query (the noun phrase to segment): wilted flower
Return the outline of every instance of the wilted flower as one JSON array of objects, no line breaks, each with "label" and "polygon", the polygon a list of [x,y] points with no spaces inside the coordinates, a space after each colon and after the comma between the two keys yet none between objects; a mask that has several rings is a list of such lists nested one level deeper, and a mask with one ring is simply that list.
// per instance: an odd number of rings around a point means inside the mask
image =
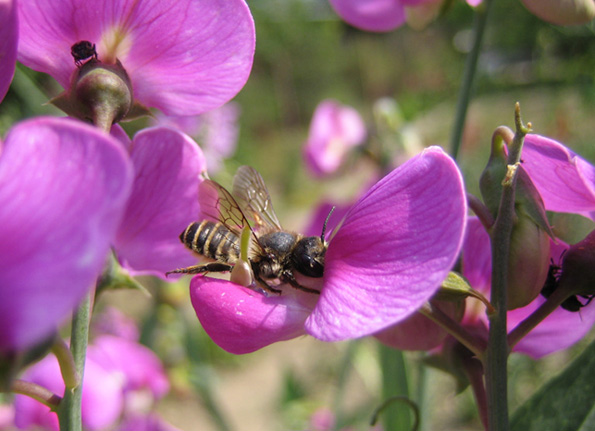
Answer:
[{"label": "wilted flower", "polygon": [[35,70],[51,74],[66,90],[70,85],[71,76],[76,69],[71,53],[71,46],[80,41],[87,41],[95,45],[99,61],[104,64],[113,65],[119,60],[131,81],[135,100],[149,107],[155,107],[167,114],[180,115],[194,115],[217,107],[229,100],[241,89],[248,77],[253,59],[255,38],[253,21],[246,3],[242,0],[214,0],[202,1],[184,0],[173,2],[153,0],[138,2],[125,2],[106,0],[90,3],[84,0],[56,0],[50,5],[38,0],[22,0],[18,2],[20,24],[19,61]]},{"label": "wilted flower", "polygon": [[13,77],[16,63],[18,30],[18,25],[16,5],[15,0],[0,0],[0,67],[0,102],[2,101],[7,92]]},{"label": "wilted flower", "polygon": [[525,7],[532,13],[541,19],[548,22],[559,25],[573,25],[584,24],[595,18],[595,1],[591,0],[521,0]]},{"label": "wilted flower", "polygon": [[312,173],[319,176],[331,174],[339,168],[349,150],[354,147],[363,144],[366,137],[366,130],[365,125],[359,114],[354,108],[340,104],[333,100],[324,100],[319,104],[314,113],[310,128],[308,139],[304,148],[304,154],[306,165]]},{"label": "wilted flower", "polygon": [[435,293],[451,268],[461,247],[465,224],[466,203],[461,175],[453,161],[439,147],[432,147],[393,171],[369,190],[348,212],[343,223],[328,246],[320,296],[285,286],[282,295],[268,297],[258,292],[226,281],[196,275],[191,282],[191,299],[198,317],[206,331],[219,346],[233,353],[248,353],[277,341],[286,340],[307,333],[327,342],[371,335],[409,317]]},{"label": "wilted flower", "polygon": [[50,335],[93,285],[103,265],[125,208],[132,184],[133,174],[132,166],[125,151],[117,140],[88,125],[68,119],[39,118],[19,123],[8,133],[0,155],[0,273],[0,352],[24,349]]}]

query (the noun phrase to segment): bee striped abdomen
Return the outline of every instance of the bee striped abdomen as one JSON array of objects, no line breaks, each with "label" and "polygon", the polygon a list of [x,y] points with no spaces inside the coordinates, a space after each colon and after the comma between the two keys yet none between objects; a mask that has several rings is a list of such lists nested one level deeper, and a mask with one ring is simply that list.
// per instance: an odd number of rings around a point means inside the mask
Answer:
[{"label": "bee striped abdomen", "polygon": [[240,255],[240,244],[239,237],[224,226],[222,223],[209,221],[206,220],[201,222],[192,222],[179,237],[186,247],[199,254],[218,261],[228,263],[233,263],[237,261]]}]

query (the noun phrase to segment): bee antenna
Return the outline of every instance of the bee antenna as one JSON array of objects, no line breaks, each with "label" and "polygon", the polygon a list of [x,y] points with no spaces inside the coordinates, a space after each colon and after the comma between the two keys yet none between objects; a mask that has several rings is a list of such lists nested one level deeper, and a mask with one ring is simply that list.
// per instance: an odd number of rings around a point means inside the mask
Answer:
[{"label": "bee antenna", "polygon": [[329,213],[327,216],[323,225],[321,236],[322,237],[320,237],[323,244],[325,243],[325,235],[327,224],[330,218],[336,207],[334,205],[329,212]]}]

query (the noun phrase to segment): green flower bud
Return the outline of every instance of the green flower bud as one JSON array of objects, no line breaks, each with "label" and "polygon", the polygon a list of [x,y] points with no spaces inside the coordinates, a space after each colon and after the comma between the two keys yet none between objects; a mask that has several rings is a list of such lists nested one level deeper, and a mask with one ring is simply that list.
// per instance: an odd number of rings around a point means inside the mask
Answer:
[{"label": "green flower bud", "polygon": [[[76,69],[73,75],[70,88],[57,97],[51,100],[52,103],[72,117],[91,122],[104,130],[109,131],[112,125],[129,117],[133,111],[137,117],[139,112],[139,107],[134,104],[132,87],[129,77],[119,61],[114,64],[107,64],[94,60],[86,63]],[[144,113],[148,113],[145,107]]]},{"label": "green flower bud", "polygon": [[[538,296],[546,280],[549,268],[550,244],[549,237],[555,238],[549,224],[542,199],[529,176],[523,168],[522,163],[518,166],[515,193],[515,219],[511,236],[507,284],[507,309],[513,309],[525,306]],[[491,152],[488,163],[480,179],[480,189],[485,205],[496,218],[502,194],[502,183],[508,170],[506,141],[512,141],[513,134],[509,129],[501,128],[493,136]]]}]

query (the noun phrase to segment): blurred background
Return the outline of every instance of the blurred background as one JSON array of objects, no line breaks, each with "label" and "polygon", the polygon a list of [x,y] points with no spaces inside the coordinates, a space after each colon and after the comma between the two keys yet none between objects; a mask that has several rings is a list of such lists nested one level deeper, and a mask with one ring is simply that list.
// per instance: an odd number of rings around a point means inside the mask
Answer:
[{"label": "blurred background", "polygon": [[[379,159],[384,169],[394,167],[427,145],[439,145],[449,151],[455,107],[466,55],[470,48],[473,12],[463,1],[454,1],[445,14],[421,30],[405,26],[386,34],[365,33],[343,23],[324,0],[248,0],[256,25],[257,40],[255,61],[249,82],[234,100],[237,117],[237,148],[220,157],[220,167],[210,177],[229,187],[237,166],[248,164],[260,171],[269,187],[278,217],[287,229],[305,230],[319,202],[350,203],[377,178]],[[189,277],[168,285],[152,278],[140,278],[152,297],[135,291],[115,291],[102,296],[97,308],[116,307],[141,324],[142,342],[158,353],[167,368],[173,390],[159,405],[160,414],[171,424],[186,431],[257,430],[312,430],[334,417],[339,427],[367,430],[372,413],[382,402],[381,346],[373,339],[330,344],[305,337],[273,345],[243,357],[228,354],[213,344],[201,328],[187,297]],[[535,132],[561,141],[590,161],[595,161],[595,38],[593,25],[563,28],[547,24],[527,12],[518,0],[498,0],[490,19],[458,160],[470,193],[478,194],[478,178],[487,160],[492,132],[502,124],[513,128],[514,102],[520,102],[524,121],[531,122]],[[365,121],[369,135],[365,145],[352,151],[338,171],[324,179],[311,176],[303,161],[302,152],[314,110],[321,101],[330,98],[355,108]],[[426,389],[420,397],[426,407],[421,429],[462,430],[481,429],[470,390],[458,394],[455,380],[443,372],[421,366],[423,354],[410,351],[404,355],[412,386],[424,383]],[[45,102],[61,90],[51,78],[19,66],[11,89],[0,109],[0,136],[17,120],[47,113],[62,115]],[[515,354],[510,359],[510,403],[512,411],[582,349],[578,347],[537,361]],[[565,216],[552,220],[562,238],[571,243],[583,238],[591,224],[578,217]],[[148,123],[146,119],[124,124],[131,134]],[[197,135],[199,145],[206,143]]]}]

